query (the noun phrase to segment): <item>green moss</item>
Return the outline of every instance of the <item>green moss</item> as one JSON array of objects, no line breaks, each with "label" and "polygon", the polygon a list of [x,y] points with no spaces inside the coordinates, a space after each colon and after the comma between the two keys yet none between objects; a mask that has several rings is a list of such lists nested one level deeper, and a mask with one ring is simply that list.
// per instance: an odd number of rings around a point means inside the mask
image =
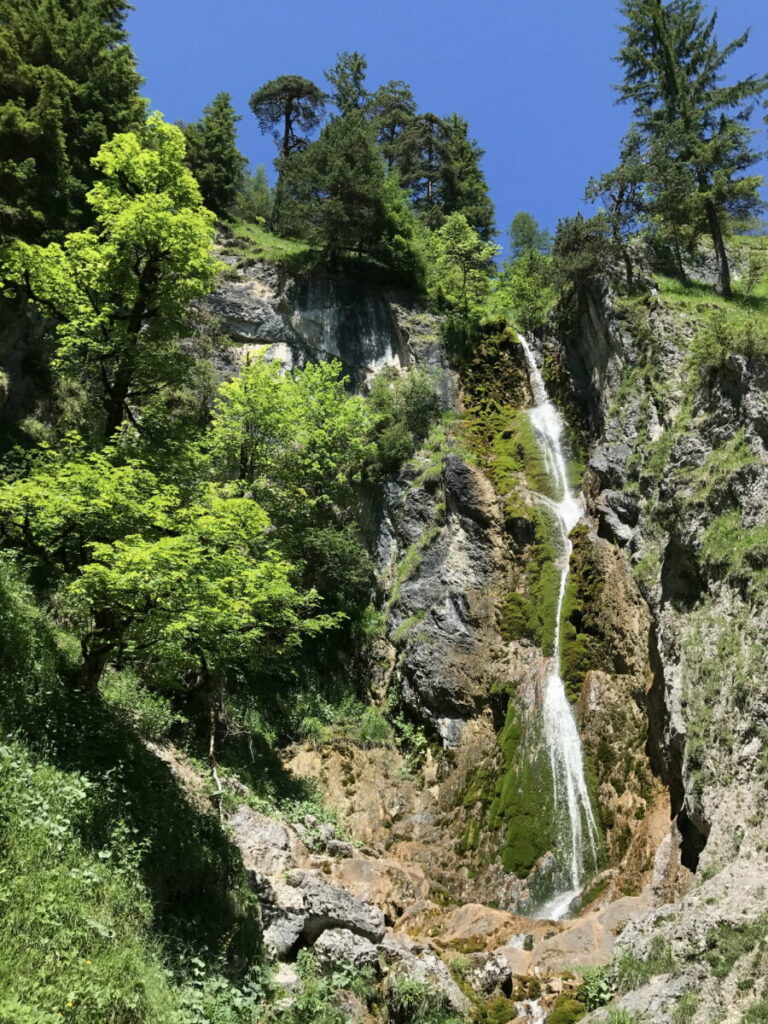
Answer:
[{"label": "green moss", "polygon": [[409,617],[405,620],[395,629],[391,635],[391,642],[397,645],[404,639],[409,632],[425,618],[427,611],[422,610]]},{"label": "green moss", "polygon": [[607,643],[603,637],[599,603],[604,587],[604,581],[600,568],[595,560],[587,526],[577,526],[571,536],[573,546],[568,583],[564,602],[561,645],[561,673],[569,699],[573,701],[578,700],[585,675],[591,668],[611,672],[612,665]]},{"label": "green moss", "polygon": [[571,994],[567,993],[563,993],[557,997],[551,1012],[547,1018],[547,1024],[573,1024],[586,1016],[587,1010],[586,1006]]},{"label": "green moss", "polygon": [[496,785],[494,798],[489,809],[489,823],[491,828],[504,828],[502,847],[500,853],[505,870],[523,878],[528,876],[537,860],[553,845],[551,794],[552,790],[549,763],[543,752],[524,735],[523,726],[514,702],[510,700],[505,724],[499,736],[503,768]]},{"label": "green moss", "polygon": [[497,996],[489,1001],[486,1008],[486,1018],[487,1024],[507,1024],[518,1016],[515,1002],[502,996]]}]

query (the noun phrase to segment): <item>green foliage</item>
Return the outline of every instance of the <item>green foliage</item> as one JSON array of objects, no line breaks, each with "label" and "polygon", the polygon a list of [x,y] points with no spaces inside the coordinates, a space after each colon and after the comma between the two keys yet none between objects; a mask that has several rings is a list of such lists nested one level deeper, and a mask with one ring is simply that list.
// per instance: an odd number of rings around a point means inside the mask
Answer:
[{"label": "green foliage", "polygon": [[130,7],[120,0],[85,0],[75,5],[59,0],[42,5],[38,0],[2,0],[0,7],[0,92],[3,102],[0,124],[0,237],[36,242],[60,239],[65,232],[82,228],[92,219],[83,202],[97,175],[90,161],[113,134],[137,128],[144,120],[144,105],[137,95],[140,79],[123,24]]},{"label": "green foliage", "polygon": [[469,124],[457,114],[452,114],[445,121],[447,133],[447,155],[450,165],[450,170],[446,177],[444,214],[461,213],[484,242],[489,243],[494,234],[494,209],[481,163],[484,151],[475,140],[469,137]]},{"label": "green foliage", "polygon": [[218,94],[209,105],[204,108],[202,118],[195,123],[183,126],[187,147],[186,160],[198,183],[205,206],[222,218],[230,214],[243,183],[244,169],[247,161],[239,151],[236,142],[237,134],[236,125],[240,117],[233,108],[230,93],[223,92]]},{"label": "green foliage", "polygon": [[439,406],[435,383],[426,371],[416,368],[402,374],[394,368],[384,370],[376,376],[371,386],[368,402],[374,419],[373,437],[376,449],[371,471],[374,475],[392,472],[402,463],[414,455],[420,441],[424,439],[439,417]]},{"label": "green foliage", "polygon": [[19,744],[0,747],[0,787],[2,795],[0,874],[3,910],[0,921],[0,989],[6,1002],[15,998],[30,1020],[63,1019],[85,1024],[101,1024],[107,1017],[116,1024],[167,1022],[173,1011],[173,1001],[167,976],[161,965],[158,946],[151,936],[152,908],[137,871],[138,848],[135,837],[123,823],[116,823],[110,839],[98,849],[88,849],[80,835],[93,801],[93,782],[82,774],[60,771],[31,759]]},{"label": "green foliage", "polygon": [[324,72],[324,76],[333,90],[331,97],[333,102],[342,116],[366,106],[367,95],[364,84],[367,67],[367,62],[364,56],[356,51],[349,52],[345,51],[337,55],[337,61],[334,67]]},{"label": "green foliage", "polygon": [[616,992],[616,980],[612,965],[607,966],[587,967],[578,968],[583,980],[577,991],[578,998],[589,1012],[608,1004],[613,998]]},{"label": "green foliage", "polygon": [[552,239],[550,233],[541,227],[533,216],[529,212],[521,211],[516,214],[509,227],[510,247],[510,258],[514,261],[518,260],[526,253],[543,254],[549,253],[552,246]]},{"label": "green foliage", "polygon": [[471,226],[463,213],[457,212],[449,215],[443,224],[432,236],[435,287],[442,301],[459,310],[466,316],[471,310],[479,307],[489,290],[491,269],[494,256],[500,251],[498,246],[485,242]]},{"label": "green foliage", "polygon": [[360,744],[365,748],[393,746],[393,730],[389,723],[382,713],[376,707],[369,707],[364,712],[360,723],[359,738]]},{"label": "green foliage", "polygon": [[619,99],[632,105],[638,133],[645,149],[646,183],[654,204],[651,209],[671,224],[690,229],[694,236],[703,228],[712,236],[718,272],[718,290],[727,297],[731,294],[730,265],[723,238],[728,214],[743,217],[763,207],[758,192],[760,176],[743,174],[759,157],[751,147],[752,132],[747,123],[754,103],[768,88],[768,76],[751,76],[730,86],[722,85],[724,68],[734,53],[747,43],[748,31],[721,49],[715,37],[716,14],[707,13],[701,0],[680,0],[662,5],[658,0],[624,0],[621,9],[627,23],[623,27],[624,41],[617,59],[625,71]]},{"label": "green foliage", "polygon": [[609,274],[617,254],[606,215],[601,213],[587,220],[580,214],[559,221],[553,247],[553,263],[555,275],[563,287],[569,287],[579,292]]},{"label": "green foliage", "polygon": [[303,148],[307,143],[306,135],[316,129],[321,121],[325,98],[321,89],[310,81],[302,77],[289,75],[279,77],[266,83],[250,96],[249,105],[257,119],[262,134],[271,134],[278,145],[280,156],[284,157]]},{"label": "green foliage", "polygon": [[234,218],[249,225],[266,223],[271,218],[274,200],[273,191],[269,184],[264,166],[259,165],[252,173],[244,172],[241,178],[231,211]]},{"label": "green foliage", "polygon": [[396,974],[392,980],[389,995],[392,1024],[459,1024],[460,1019],[451,1012],[449,1004],[442,992],[414,978]]},{"label": "green foliage", "polygon": [[493,283],[493,288],[486,305],[489,314],[496,316],[503,316],[515,324],[520,333],[529,334],[545,326],[548,315],[554,303],[556,295],[551,283],[552,271],[550,260],[532,249],[525,249],[515,261],[506,264]]},{"label": "green foliage", "polygon": [[177,338],[185,326],[189,301],[206,293],[212,284],[214,267],[210,251],[213,238],[213,214],[205,210],[193,176],[183,165],[185,146],[182,132],[154,113],[140,132],[117,135],[102,147],[93,162],[102,175],[87,197],[97,224],[44,248],[18,242],[10,250],[4,276],[9,283],[28,288],[41,313],[56,315],[59,341],[56,359],[57,372],[78,381],[105,414],[101,433],[109,439],[142,396],[158,391],[177,378],[186,361]]},{"label": "green foliage", "polygon": [[358,969],[342,964],[330,974],[322,973],[311,950],[301,950],[296,963],[303,982],[302,989],[289,1009],[279,1015],[280,1024],[344,1024],[347,1019],[340,1006],[334,1003],[333,997],[336,992],[349,992],[365,1001],[372,997],[374,979],[371,969]]},{"label": "green foliage", "polygon": [[[229,225],[233,235],[231,243],[235,249],[241,252],[243,259],[270,263],[289,268],[302,265],[312,253],[306,242],[296,239],[283,238],[267,230],[259,220],[251,221],[246,208],[243,218]],[[270,197],[269,204],[270,211],[273,204]]]},{"label": "green foliage", "polygon": [[652,938],[647,955],[642,959],[631,949],[624,947],[615,958],[613,964],[615,969],[617,989],[618,993],[625,993],[637,989],[659,974],[669,973],[674,970],[676,963],[670,944],[661,936],[657,935]]},{"label": "green foliage", "polygon": [[738,961],[744,956],[758,949],[764,952],[768,947],[768,915],[762,914],[752,922],[745,924],[722,923],[710,931],[707,936],[707,951],[704,956],[712,971],[714,977],[722,979],[729,975]]},{"label": "green foliage", "polygon": [[571,994],[564,993],[558,996],[547,1019],[547,1024],[574,1024],[585,1016],[587,1012],[587,1008],[585,1004]]},{"label": "green foliage", "polygon": [[135,673],[127,669],[119,672],[110,668],[103,677],[100,689],[106,703],[142,736],[151,741],[160,742],[167,739],[173,726],[184,719],[173,711],[168,698],[145,687]]}]

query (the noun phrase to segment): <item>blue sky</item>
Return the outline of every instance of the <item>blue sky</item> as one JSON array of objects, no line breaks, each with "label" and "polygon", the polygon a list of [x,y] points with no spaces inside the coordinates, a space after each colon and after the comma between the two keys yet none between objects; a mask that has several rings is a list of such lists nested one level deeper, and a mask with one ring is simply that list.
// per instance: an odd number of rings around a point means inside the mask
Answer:
[{"label": "blue sky", "polygon": [[[168,120],[194,120],[218,91],[229,91],[241,115],[239,146],[252,162],[271,166],[275,151],[271,138],[261,136],[246,101],[262,83],[281,74],[299,74],[323,84],[322,71],[332,65],[339,50],[358,50],[367,55],[369,88],[393,78],[409,82],[421,110],[446,115],[455,111],[469,120],[472,133],[486,151],[484,164],[501,229],[519,209],[529,210],[548,227],[579,208],[587,179],[613,167],[629,111],[615,105],[612,84],[618,81],[620,69],[611,59],[620,45],[618,0],[352,0],[133,0],[136,10],[129,16],[128,27],[145,81],[144,92]],[[768,0],[721,0],[718,36],[723,44],[751,25],[751,41],[731,61],[733,77],[768,71]],[[765,127],[761,127],[758,146],[768,148]],[[768,163],[759,168],[768,175]]]}]

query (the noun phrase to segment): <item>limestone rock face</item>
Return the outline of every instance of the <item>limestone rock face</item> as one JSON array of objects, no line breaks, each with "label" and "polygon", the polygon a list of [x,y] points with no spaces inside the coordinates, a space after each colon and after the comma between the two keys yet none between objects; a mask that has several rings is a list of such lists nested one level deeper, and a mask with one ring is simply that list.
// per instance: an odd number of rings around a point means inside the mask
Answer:
[{"label": "limestone rock face", "polygon": [[308,360],[339,359],[355,385],[359,385],[384,367],[405,365],[409,358],[391,305],[382,291],[371,285],[317,272],[294,279],[282,277],[273,266],[256,263],[240,263],[229,258],[231,268],[206,303],[207,313],[213,317],[220,331],[232,340],[234,347],[221,353],[222,372],[232,374],[250,356],[257,352],[269,359],[277,359],[290,367],[304,365]]}]

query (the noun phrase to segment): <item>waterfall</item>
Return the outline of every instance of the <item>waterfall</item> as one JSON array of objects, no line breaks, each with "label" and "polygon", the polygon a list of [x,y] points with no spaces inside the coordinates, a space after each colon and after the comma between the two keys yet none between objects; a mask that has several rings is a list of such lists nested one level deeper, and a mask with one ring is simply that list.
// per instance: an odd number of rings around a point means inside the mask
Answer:
[{"label": "waterfall", "polygon": [[581,743],[576,723],[560,672],[562,611],[566,592],[572,546],[568,536],[581,517],[581,505],[571,492],[561,444],[562,423],[556,408],[549,399],[541,373],[526,340],[519,336],[527,362],[534,404],[528,413],[557,501],[540,496],[552,510],[560,536],[560,578],[554,628],[553,652],[543,692],[543,736],[551,767],[556,836],[554,854],[557,865],[555,877],[556,893],[538,909],[538,915],[544,918],[558,919],[566,914],[572,901],[582,890],[587,869],[596,870],[598,834],[584,774]]}]

